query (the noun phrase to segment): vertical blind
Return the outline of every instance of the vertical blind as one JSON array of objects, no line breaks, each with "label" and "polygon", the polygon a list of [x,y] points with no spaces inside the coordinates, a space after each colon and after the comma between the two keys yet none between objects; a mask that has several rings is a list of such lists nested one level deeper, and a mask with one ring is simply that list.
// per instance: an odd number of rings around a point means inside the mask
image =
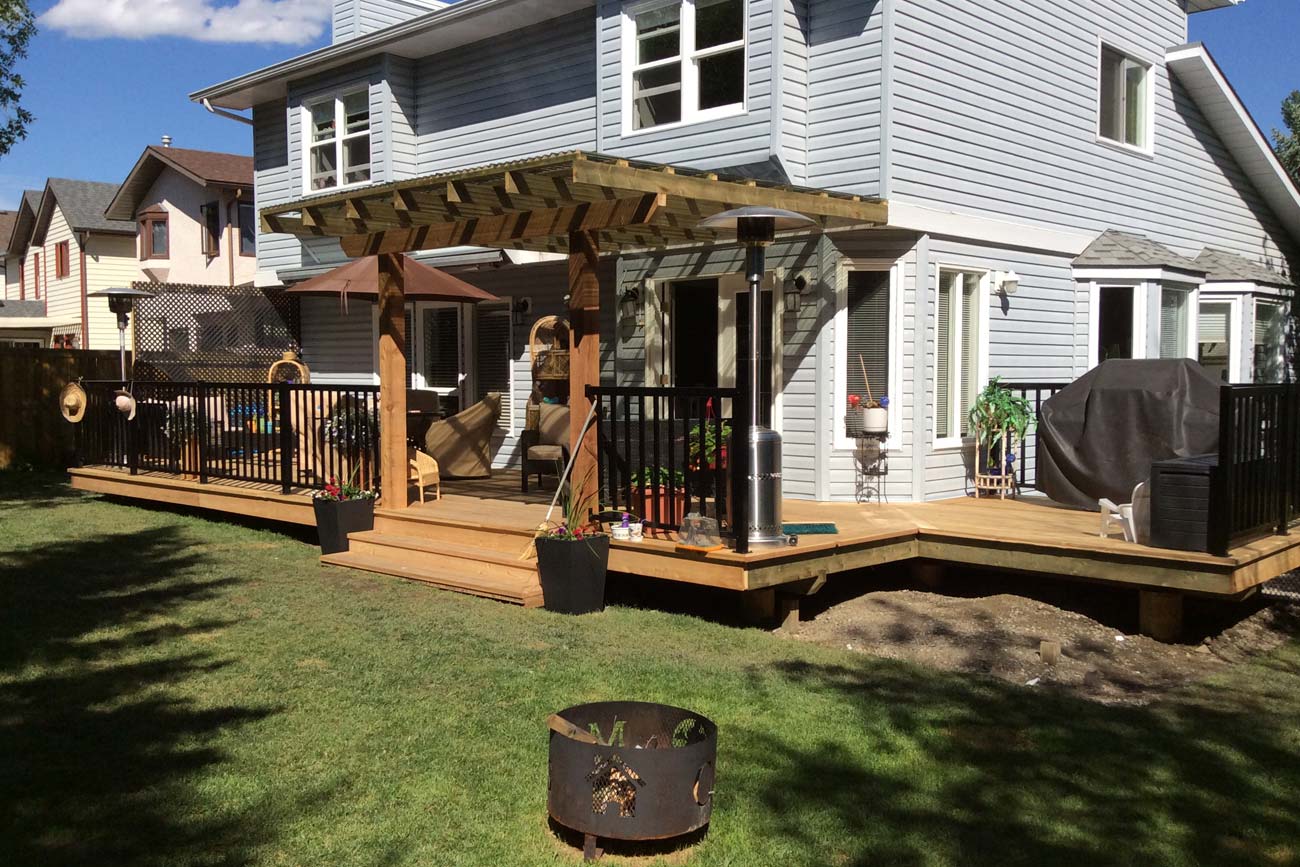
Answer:
[{"label": "vertical blind", "polygon": [[[869,393],[877,400],[889,393],[891,348],[889,342],[890,300],[890,273],[883,271],[855,271],[848,274],[847,297],[847,353],[845,379],[848,395],[859,395],[865,403]],[[853,436],[861,433],[862,419],[860,412],[848,415],[848,435]],[[864,365],[869,382],[869,391],[863,375]]]},{"label": "vertical blind", "polygon": [[1160,327],[1160,357],[1166,359],[1185,357],[1185,339],[1187,331],[1187,318],[1188,292],[1182,290],[1164,289],[1161,294]]},{"label": "vertical blind", "polygon": [[482,399],[488,392],[500,392],[502,401],[501,424],[508,429],[513,427],[512,363],[513,357],[511,315],[508,304],[480,304],[475,308],[476,330],[476,363],[477,399]]},{"label": "vertical blind", "polygon": [[454,390],[459,387],[461,370],[460,359],[459,306],[430,308],[424,311],[424,373],[427,387],[442,390]]}]

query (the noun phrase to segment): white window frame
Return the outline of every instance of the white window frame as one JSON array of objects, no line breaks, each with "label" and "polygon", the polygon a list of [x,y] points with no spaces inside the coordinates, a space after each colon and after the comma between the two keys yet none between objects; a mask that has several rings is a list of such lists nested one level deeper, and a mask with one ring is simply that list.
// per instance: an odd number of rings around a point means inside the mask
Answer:
[{"label": "white window frame", "polygon": [[[321,195],[365,186],[374,182],[376,162],[374,148],[374,116],[370,106],[369,85],[368,84],[314,96],[303,100],[300,107],[302,186],[304,195]],[[336,185],[314,190],[311,184],[311,150],[331,142],[312,142],[313,127],[312,108],[328,102],[333,102],[335,111],[335,135],[332,141],[335,151]],[[349,183],[344,183],[345,173],[345,144],[363,136],[367,138],[370,157],[369,176],[366,180]],[[368,123],[366,131],[347,134],[346,129],[346,112],[344,107],[346,99],[359,93],[366,94]]]},{"label": "white window frame", "polygon": [[[1255,335],[1261,307],[1270,307],[1275,308],[1285,317],[1287,303],[1284,299],[1261,298],[1254,298],[1252,305],[1252,314],[1249,332],[1250,344],[1250,364],[1251,368],[1249,380],[1242,380],[1246,382],[1255,383],[1258,373],[1256,366],[1256,348]],[[1275,359],[1285,372],[1286,366],[1286,345],[1288,324],[1284,318],[1283,323],[1283,340],[1276,353]]]},{"label": "white window frame", "polygon": [[1133,321],[1131,355],[1133,359],[1147,359],[1148,340],[1147,329],[1149,292],[1150,283],[1146,281],[1118,278],[1094,280],[1089,283],[1088,347],[1088,370],[1093,369],[1100,364],[1099,348],[1097,342],[1099,338],[1101,289],[1106,288],[1127,288],[1132,291]]},{"label": "white window frame", "polygon": [[[1135,154],[1154,156],[1155,126],[1155,91],[1156,65],[1139,58],[1136,53],[1099,37],[1097,45],[1096,62],[1096,113],[1094,129],[1097,142]],[[1102,84],[1102,76],[1105,48],[1123,56],[1126,62],[1145,69],[1145,122],[1146,137],[1142,145],[1132,145],[1120,139],[1112,139],[1102,134],[1103,103]]]},{"label": "white window frame", "polygon": [[[939,289],[945,272],[955,272],[980,275],[976,294],[976,376],[981,390],[989,379],[989,311],[993,270],[950,263],[936,263],[935,278],[931,288],[930,299],[937,317]],[[959,433],[944,437],[938,437],[939,406],[937,384],[938,375],[937,318],[933,330],[935,345],[933,375],[930,380],[930,400],[933,422],[931,432],[934,451],[957,450],[974,441],[973,437]],[[960,397],[964,384],[960,362],[960,338],[962,322],[960,298],[950,312],[957,327],[950,329],[950,337],[957,334],[955,376],[950,383],[950,407],[944,408],[949,414],[950,430],[960,431],[962,424],[960,417]],[[950,346],[950,359],[954,357]]]},{"label": "white window frame", "polygon": [[1221,294],[1210,294],[1203,291],[1199,294],[1196,334],[1196,359],[1200,359],[1200,333],[1199,329],[1201,308],[1210,304],[1220,304],[1229,306],[1228,339],[1229,344],[1228,367],[1228,382],[1232,384],[1243,383],[1243,362],[1242,331],[1243,297]]},{"label": "white window frame", "polygon": [[896,260],[853,259],[841,261],[836,275],[834,327],[835,341],[834,398],[834,449],[838,451],[856,451],[857,442],[848,436],[844,419],[848,409],[847,399],[848,357],[847,335],[848,319],[847,301],[848,289],[848,275],[853,272],[889,272],[889,301],[891,314],[888,325],[890,352],[889,364],[890,374],[887,386],[890,405],[887,410],[889,418],[889,435],[884,447],[893,451],[902,445],[903,414],[902,357],[900,353],[900,336],[903,332],[902,263]]},{"label": "white window frame", "polygon": [[[742,0],[744,28],[741,40],[697,51],[695,47],[696,0],[648,0],[625,8],[622,17],[621,77],[622,81],[622,137],[635,137],[719,119],[744,115],[748,112],[750,75],[749,70],[750,49],[748,0]],[[675,61],[671,58],[642,65],[638,63],[636,19],[642,13],[672,6],[680,6],[679,53],[675,62],[681,63],[681,120],[638,129],[634,126],[634,74],[639,71],[669,65]],[[745,74],[744,92],[740,103],[703,110],[699,109],[699,60],[733,50],[742,49]]]}]

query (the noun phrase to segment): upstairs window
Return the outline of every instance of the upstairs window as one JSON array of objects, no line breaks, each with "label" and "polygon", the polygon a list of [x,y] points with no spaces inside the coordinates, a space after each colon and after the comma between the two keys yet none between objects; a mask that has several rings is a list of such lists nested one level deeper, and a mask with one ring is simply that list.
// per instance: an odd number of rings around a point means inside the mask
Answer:
[{"label": "upstairs window", "polygon": [[56,279],[66,279],[70,274],[70,242],[65,240],[57,243],[55,248],[56,256]]},{"label": "upstairs window", "polygon": [[257,220],[254,205],[250,202],[239,202],[238,207],[238,216],[240,255],[250,257],[256,255]]},{"label": "upstairs window", "polygon": [[1099,136],[1106,140],[1143,150],[1151,150],[1152,91],[1152,74],[1149,66],[1104,44],[1101,49],[1099,107]]},{"label": "upstairs window", "polygon": [[308,192],[366,183],[371,177],[370,111],[368,89],[361,89],[338,96],[312,102],[306,106],[307,142],[306,165],[306,184]]},{"label": "upstairs window", "polygon": [[145,212],[141,218],[140,249],[140,256],[141,260],[158,259],[166,259],[169,255],[169,235],[168,216],[166,211],[159,210]]},{"label": "upstairs window", "polygon": [[629,78],[626,84],[629,102],[625,125],[628,131],[638,131],[677,123],[698,121],[743,111],[746,91],[746,27],[745,0],[678,0],[645,5],[629,13],[626,24],[625,63]]},{"label": "upstairs window", "polygon": [[202,253],[208,257],[215,257],[219,255],[221,230],[220,219],[220,204],[216,202],[209,202],[200,206],[202,230]]}]

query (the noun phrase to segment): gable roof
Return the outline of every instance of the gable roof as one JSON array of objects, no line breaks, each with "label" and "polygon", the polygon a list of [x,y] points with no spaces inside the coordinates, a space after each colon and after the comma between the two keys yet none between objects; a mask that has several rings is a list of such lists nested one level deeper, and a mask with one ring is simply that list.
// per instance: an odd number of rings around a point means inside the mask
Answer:
[{"label": "gable roof", "polygon": [[229,109],[246,110],[258,104],[285,98],[289,81],[340,67],[383,54],[411,59],[423,57],[466,45],[594,6],[597,0],[460,0],[447,6],[374,32],[310,52],[190,94],[192,101]]},{"label": "gable roof", "polygon": [[1206,272],[1198,263],[1145,236],[1112,230],[1106,230],[1081,254],[1074,260],[1074,267],[1106,267],[1160,269],[1168,268],[1200,275]]},{"label": "gable roof", "polygon": [[252,188],[254,180],[253,157],[236,154],[151,145],[146,148],[105,210],[105,216],[114,220],[133,221],[142,200],[164,170],[171,169],[197,185],[207,188]]},{"label": "gable roof", "polygon": [[18,211],[0,211],[0,237],[7,243],[12,234],[17,221]]},{"label": "gable roof", "polygon": [[1166,56],[1167,67],[1179,79],[1211,126],[1244,172],[1268,203],[1290,235],[1300,242],[1300,191],[1281,164],[1271,146],[1207,49],[1199,42],[1169,50]]},{"label": "gable roof", "polygon": [[111,220],[105,216],[105,210],[117,192],[118,186],[110,183],[56,178],[50,178],[47,183],[38,214],[33,240],[39,243],[43,239],[56,205],[63,211],[64,216],[72,230],[134,235],[138,229],[133,221]]},{"label": "gable roof", "polygon": [[1213,10],[1238,5],[1245,0],[1187,0],[1187,11],[1190,13],[1195,13]]},{"label": "gable roof", "polygon": [[1261,285],[1291,288],[1294,282],[1281,273],[1237,254],[1208,247],[1201,252],[1195,263],[1207,273],[1207,282],[1216,282],[1254,283]]},{"label": "gable roof", "polygon": [[35,227],[37,214],[40,206],[41,191],[25,190],[20,201],[16,214],[15,220],[9,233],[5,238],[7,256],[22,256],[26,252],[33,231]]}]

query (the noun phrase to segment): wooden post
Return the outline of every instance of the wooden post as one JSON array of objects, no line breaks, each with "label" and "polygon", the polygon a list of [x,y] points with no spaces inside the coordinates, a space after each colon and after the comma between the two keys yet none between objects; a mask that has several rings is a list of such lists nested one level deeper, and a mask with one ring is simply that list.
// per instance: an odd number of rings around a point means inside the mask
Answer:
[{"label": "wooden post", "polygon": [[404,273],[404,257],[400,254],[384,254],[379,257],[379,285],[378,290],[379,330],[378,371],[380,380],[379,455],[383,507],[390,509],[406,509],[409,505],[407,476],[407,396]]},{"label": "wooden post", "polygon": [[569,237],[569,296],[568,312],[571,328],[570,367],[570,394],[571,452],[575,457],[570,483],[572,491],[578,502],[590,502],[591,508],[598,509],[597,446],[596,431],[594,425],[579,442],[579,435],[593,403],[587,395],[587,386],[598,386],[600,382],[600,288],[597,270],[599,251],[597,238],[587,232],[570,232]]},{"label": "wooden post", "polygon": [[1181,593],[1169,591],[1143,590],[1139,592],[1139,631],[1143,634],[1164,643],[1173,643],[1181,640],[1183,636],[1184,597]]}]

